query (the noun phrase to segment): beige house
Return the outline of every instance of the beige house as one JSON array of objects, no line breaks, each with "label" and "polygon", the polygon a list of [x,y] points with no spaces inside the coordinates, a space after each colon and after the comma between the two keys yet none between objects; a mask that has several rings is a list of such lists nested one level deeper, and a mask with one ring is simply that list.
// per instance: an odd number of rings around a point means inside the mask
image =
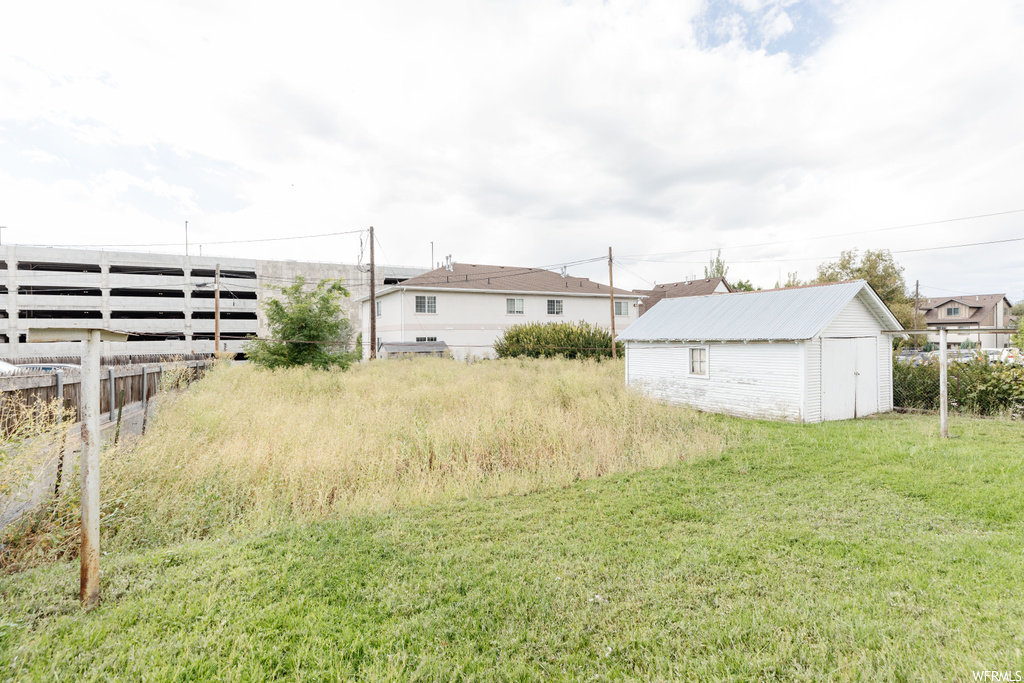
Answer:
[{"label": "beige house", "polygon": [[[409,354],[409,344],[445,344],[454,357],[461,359],[472,357],[495,357],[493,345],[506,328],[516,324],[535,322],[585,322],[606,328],[610,327],[612,300],[610,287],[584,278],[565,276],[548,270],[522,267],[453,263],[378,291],[376,298],[377,318],[376,323],[377,349],[384,352],[398,343]],[[616,332],[621,332],[637,319],[639,296],[616,288],[614,302]],[[369,326],[369,297],[358,299],[361,311],[364,358],[369,356],[371,336]]]},{"label": "beige house", "polygon": [[[970,332],[948,332],[947,343],[950,347],[958,346],[965,341],[980,344],[982,348],[1003,348],[1010,345],[1010,333],[987,332],[984,330],[1006,328],[1011,324],[1010,315],[1011,303],[1004,294],[989,294],[952,297],[934,297],[921,300],[919,310],[923,324],[929,327],[970,328]],[[929,334],[929,341],[939,343],[939,332]]]},{"label": "beige house", "polygon": [[635,294],[643,297],[639,307],[639,314],[642,315],[660,301],[664,299],[698,296],[704,296],[712,294],[729,293],[733,291],[726,281],[724,277],[696,279],[681,282],[669,283],[656,285],[653,290],[634,290]]}]

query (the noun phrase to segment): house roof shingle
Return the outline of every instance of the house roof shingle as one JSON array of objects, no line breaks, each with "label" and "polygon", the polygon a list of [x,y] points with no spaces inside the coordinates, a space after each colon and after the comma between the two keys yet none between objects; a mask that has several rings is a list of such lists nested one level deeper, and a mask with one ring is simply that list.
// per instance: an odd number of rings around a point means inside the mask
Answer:
[{"label": "house roof shingle", "polygon": [[[1005,294],[990,294],[986,295],[971,295],[922,298],[919,303],[920,309],[925,312],[924,319],[927,324],[933,324],[946,323],[960,325],[979,324],[991,314],[994,307],[1007,298]],[[977,309],[969,318],[940,318],[940,308],[951,301]]]},{"label": "house roof shingle", "polygon": [[660,284],[649,290],[634,290],[634,293],[644,297],[642,304],[644,313],[662,300],[668,298],[673,298],[710,295],[715,293],[720,284],[724,284],[729,292],[733,291],[723,277],[698,279],[682,282]]},{"label": "house roof shingle", "polygon": [[[610,291],[608,286],[583,278],[569,276],[563,277],[559,274],[548,270],[536,268],[460,263],[452,263],[451,270],[439,268],[406,280],[399,287],[434,289],[473,290],[479,291],[559,293],[608,296]],[[636,296],[633,292],[617,288],[614,294]]]}]

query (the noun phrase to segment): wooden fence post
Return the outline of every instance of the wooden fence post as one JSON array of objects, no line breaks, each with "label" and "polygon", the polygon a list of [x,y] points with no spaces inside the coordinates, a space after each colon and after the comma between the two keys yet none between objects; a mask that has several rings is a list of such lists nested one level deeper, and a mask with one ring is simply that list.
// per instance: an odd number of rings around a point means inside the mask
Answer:
[{"label": "wooden fence post", "polygon": [[115,420],[116,407],[115,386],[114,367],[108,367],[108,379],[110,415],[110,422]]}]

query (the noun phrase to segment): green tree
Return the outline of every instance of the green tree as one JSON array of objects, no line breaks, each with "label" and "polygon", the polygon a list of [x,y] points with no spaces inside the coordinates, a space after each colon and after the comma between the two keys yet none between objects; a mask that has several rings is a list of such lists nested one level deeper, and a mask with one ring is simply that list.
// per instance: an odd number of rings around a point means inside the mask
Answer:
[{"label": "green tree", "polygon": [[838,282],[859,279],[866,280],[886,304],[905,303],[910,300],[906,291],[906,285],[903,275],[903,269],[894,259],[889,250],[866,250],[862,258],[858,258],[858,249],[842,251],[839,261],[825,263],[818,266],[818,275],[815,282],[820,283]]},{"label": "green tree", "polygon": [[798,272],[788,273],[787,274],[787,279],[784,283],[776,282],[774,289],[785,288],[798,287],[806,284],[798,278]]},{"label": "green tree", "polygon": [[710,260],[708,266],[705,266],[704,271],[704,277],[707,278],[721,277],[726,278],[729,269],[721,258],[721,250],[718,250],[716,257]]},{"label": "green tree", "polygon": [[731,288],[735,291],[755,291],[755,288],[749,280],[740,280],[731,284]]},{"label": "green tree", "polygon": [[1024,316],[1024,298],[1015,304],[1011,308],[1011,314],[1017,316]]},{"label": "green tree", "polygon": [[1018,332],[1011,337],[1011,344],[1019,349],[1024,350],[1024,317],[1021,317],[1018,321]]},{"label": "green tree", "polygon": [[352,326],[342,312],[341,300],[350,295],[339,280],[321,280],[313,289],[307,289],[303,277],[297,276],[293,285],[276,289],[282,294],[282,299],[270,298],[262,306],[270,332],[269,339],[251,339],[244,347],[249,359],[259,366],[271,369],[304,365],[319,369],[338,367],[344,369],[350,366],[357,354],[347,352],[352,336]]}]

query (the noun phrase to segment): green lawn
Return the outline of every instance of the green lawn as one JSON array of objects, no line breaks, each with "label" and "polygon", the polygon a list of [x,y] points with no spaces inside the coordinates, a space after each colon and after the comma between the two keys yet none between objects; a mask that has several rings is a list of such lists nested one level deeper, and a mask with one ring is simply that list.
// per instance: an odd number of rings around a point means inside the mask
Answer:
[{"label": "green lawn", "polygon": [[714,418],[728,445],[722,455],[651,471],[595,479],[535,494],[458,502],[277,530],[255,536],[229,537],[103,557],[103,605],[91,614],[77,609],[77,565],[61,563],[0,578],[0,677],[15,680],[334,680],[674,679],[697,680],[972,680],[972,670],[1024,670],[1024,426],[1008,421],[953,420],[951,441],[938,440],[936,418],[892,416],[812,427]]}]

